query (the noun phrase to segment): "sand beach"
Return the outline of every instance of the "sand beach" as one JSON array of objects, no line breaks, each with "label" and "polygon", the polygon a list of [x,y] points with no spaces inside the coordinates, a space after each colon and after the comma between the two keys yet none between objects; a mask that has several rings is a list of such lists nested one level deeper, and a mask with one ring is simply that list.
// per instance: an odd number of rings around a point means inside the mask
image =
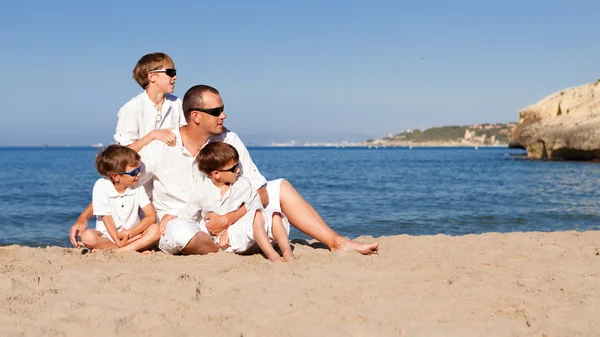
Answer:
[{"label": "sand beach", "polygon": [[[378,238],[381,254],[367,257],[350,252],[332,253],[318,245],[296,240],[294,247],[298,260],[288,264],[270,264],[260,255],[244,256],[222,253],[205,256],[169,256],[159,252],[149,256],[134,253],[118,254],[108,251],[81,255],[81,249],[8,246],[0,248],[0,336],[363,336],[597,336],[600,332],[599,316],[600,312],[600,231],[576,232],[540,232],[455,236],[395,236]],[[371,242],[371,237],[360,237],[358,241]]]}]

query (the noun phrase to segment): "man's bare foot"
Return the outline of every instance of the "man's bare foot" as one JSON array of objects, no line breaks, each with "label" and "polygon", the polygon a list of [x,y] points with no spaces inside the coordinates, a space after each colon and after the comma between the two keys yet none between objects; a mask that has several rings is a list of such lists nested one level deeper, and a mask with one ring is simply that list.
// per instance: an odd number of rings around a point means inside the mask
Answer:
[{"label": "man's bare foot", "polygon": [[347,250],[355,251],[363,255],[367,255],[378,254],[379,243],[364,244],[343,237],[339,237],[336,241],[330,251],[349,251]]},{"label": "man's bare foot", "polygon": [[293,252],[289,251],[291,252],[287,252],[283,253],[283,261],[286,262],[294,261],[296,258],[293,253]]},{"label": "man's bare foot", "polygon": [[219,245],[222,250],[226,250],[230,246],[229,242],[228,229],[224,230],[219,237]]}]

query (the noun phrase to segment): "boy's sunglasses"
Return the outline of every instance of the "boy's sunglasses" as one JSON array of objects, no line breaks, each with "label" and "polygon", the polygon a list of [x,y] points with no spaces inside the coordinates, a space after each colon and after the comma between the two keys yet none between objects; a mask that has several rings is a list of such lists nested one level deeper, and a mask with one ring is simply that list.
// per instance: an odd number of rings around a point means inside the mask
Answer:
[{"label": "boy's sunglasses", "polygon": [[177,73],[176,69],[172,68],[166,68],[168,69],[154,70],[150,71],[150,73],[164,73],[168,76],[172,78],[173,77],[175,77]]},{"label": "boy's sunglasses", "polygon": [[141,171],[141,167],[139,167],[131,171],[127,172],[121,172],[121,174],[123,174],[128,175],[133,177],[137,176],[140,172]]},{"label": "boy's sunglasses", "polygon": [[217,170],[215,171],[224,172],[228,172],[235,173],[238,168],[239,168],[240,164],[239,161],[238,163],[231,167],[232,168],[221,170]]},{"label": "boy's sunglasses", "polygon": [[224,110],[224,106],[221,106],[221,107],[209,109],[193,108],[190,109],[190,113],[192,111],[199,111],[210,115],[215,117],[219,117],[223,112]]}]

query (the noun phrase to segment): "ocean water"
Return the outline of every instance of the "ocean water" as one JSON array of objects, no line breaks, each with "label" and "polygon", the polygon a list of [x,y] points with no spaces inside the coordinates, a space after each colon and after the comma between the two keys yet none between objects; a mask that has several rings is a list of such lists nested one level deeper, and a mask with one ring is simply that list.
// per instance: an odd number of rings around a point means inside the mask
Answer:
[{"label": "ocean water", "polygon": [[[376,237],[401,234],[428,235],[442,233],[450,235],[491,232],[588,230],[600,230],[600,202],[597,191],[600,183],[600,165],[586,162],[548,162],[523,160],[524,151],[504,148],[371,148],[257,148],[249,149],[256,164],[267,179],[286,177],[314,207],[331,227],[341,234],[353,238],[364,234]],[[0,148],[0,245],[18,244],[32,246],[55,245],[69,247],[68,233],[70,226],[91,199],[92,185],[98,177],[93,165],[96,149],[90,148]],[[298,231],[292,231],[291,238],[307,238]]]}]

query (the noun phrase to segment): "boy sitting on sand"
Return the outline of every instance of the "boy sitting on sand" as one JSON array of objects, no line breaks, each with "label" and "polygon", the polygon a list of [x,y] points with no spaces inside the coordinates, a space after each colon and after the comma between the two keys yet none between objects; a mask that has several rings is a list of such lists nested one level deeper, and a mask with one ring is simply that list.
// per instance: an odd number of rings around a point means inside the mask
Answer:
[{"label": "boy sitting on sand", "polygon": [[[111,145],[99,153],[96,158],[96,168],[103,177],[97,180],[93,188],[93,213],[97,216],[96,229],[86,229],[81,235],[81,240],[88,249],[118,248],[117,251],[144,251],[153,246],[160,238],[160,232],[156,220],[156,213],[142,185],[137,187],[140,174],[140,157],[137,152],[127,147],[119,145]],[[141,207],[145,217],[140,222],[139,213]]]},{"label": "boy sitting on sand", "polygon": [[[208,177],[197,184],[184,209],[180,214],[182,217],[198,221],[201,230],[208,234],[203,218],[210,212],[221,215],[237,210],[244,205],[248,212],[243,217],[217,236],[210,236],[225,251],[241,254],[245,252],[256,242],[268,259],[273,262],[280,262],[282,258],[272,245],[271,240],[275,240],[282,252],[284,262],[295,260],[288,238],[289,232],[289,224],[282,214],[278,212],[268,211],[263,208],[260,198],[248,179],[240,174],[239,152],[232,145],[222,142],[213,142],[204,146],[197,156],[196,161],[198,169]],[[163,233],[167,228],[160,228]]]}]

